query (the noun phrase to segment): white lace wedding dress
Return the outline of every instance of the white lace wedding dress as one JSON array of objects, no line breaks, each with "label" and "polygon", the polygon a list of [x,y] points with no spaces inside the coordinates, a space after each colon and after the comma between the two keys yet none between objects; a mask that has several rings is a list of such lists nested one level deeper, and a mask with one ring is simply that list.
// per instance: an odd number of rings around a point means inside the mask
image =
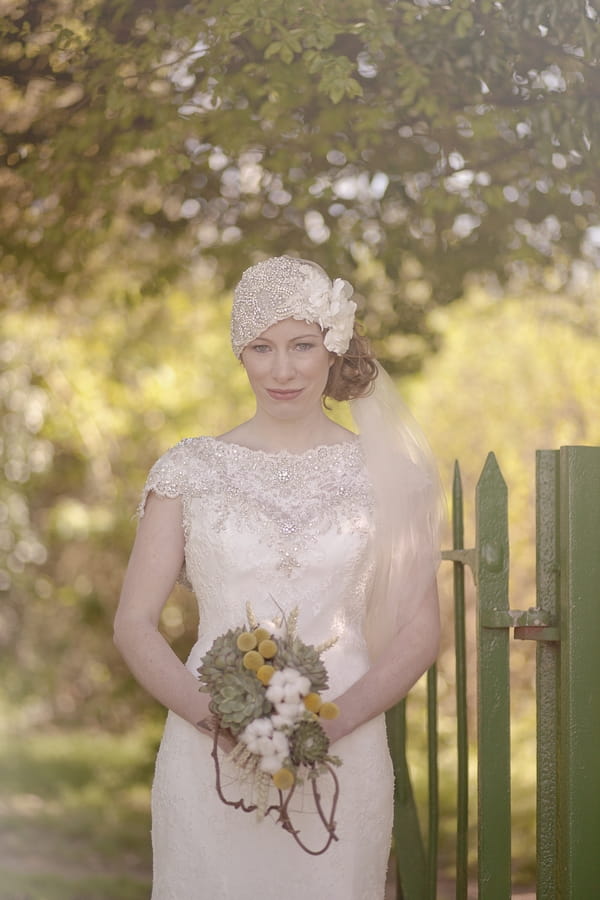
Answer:
[{"label": "white lace wedding dress", "polygon": [[[364,673],[368,664],[362,629],[366,598],[372,578],[373,501],[359,440],[319,447],[299,455],[286,452],[268,454],[208,437],[185,439],[161,457],[149,474],[141,510],[148,492],[182,498],[186,553],[186,574],[199,602],[199,636],[186,665],[194,672],[216,636],[245,623],[246,601],[250,601],[260,620],[299,607],[298,633],[306,643],[318,644],[335,635],[338,642],[322,655],[329,672],[329,698],[335,698]],[[336,818],[338,838],[322,856],[311,856],[298,847],[293,838],[270,818],[258,822],[255,815],[223,805],[216,792],[211,739],[174,714],[169,713],[156,767],[152,801],[154,869],[152,900],[239,900],[258,896],[263,900],[383,900],[392,821],[393,779],[383,716],[370,721],[332,747],[343,763],[337,770],[340,792]],[[308,799],[299,792],[294,820],[306,844],[316,850],[324,844],[325,832]],[[235,800],[244,788],[232,782],[225,793]]]}]

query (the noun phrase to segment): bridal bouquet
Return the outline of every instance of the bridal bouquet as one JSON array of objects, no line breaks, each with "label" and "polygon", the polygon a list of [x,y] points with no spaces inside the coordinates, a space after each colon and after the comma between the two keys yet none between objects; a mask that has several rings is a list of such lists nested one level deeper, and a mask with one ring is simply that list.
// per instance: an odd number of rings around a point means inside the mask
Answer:
[{"label": "bridal bouquet", "polygon": [[[279,822],[308,853],[318,854],[324,852],[336,837],[334,815],[338,792],[338,783],[332,766],[340,764],[340,760],[329,754],[329,740],[319,720],[335,718],[340,712],[334,703],[323,701],[321,695],[328,688],[328,675],[320,656],[335,640],[316,647],[304,643],[296,633],[298,609],[294,609],[287,618],[279,617],[274,621],[258,621],[249,605],[247,609],[248,627],[235,628],[218,637],[203,658],[198,670],[201,689],[211,695],[209,707],[215,720],[213,752],[217,779],[217,790],[222,801],[248,812],[256,810],[260,819],[272,811],[279,813]],[[304,779],[310,782],[316,810],[328,835],[325,846],[318,851],[308,850],[291,822],[290,801],[295,789]],[[256,803],[249,805],[243,800],[228,801],[222,792],[218,746],[219,736],[227,730],[237,742],[227,758],[235,763],[243,776],[255,780]],[[332,778],[334,790],[329,815],[324,812],[318,785],[320,776]],[[275,787],[279,800],[269,806],[270,788]]]}]

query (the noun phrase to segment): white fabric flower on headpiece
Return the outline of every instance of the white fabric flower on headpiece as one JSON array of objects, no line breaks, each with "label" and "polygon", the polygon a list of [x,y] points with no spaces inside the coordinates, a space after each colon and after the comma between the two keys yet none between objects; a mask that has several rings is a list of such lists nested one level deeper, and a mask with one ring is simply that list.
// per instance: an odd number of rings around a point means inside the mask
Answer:
[{"label": "white fabric flower on headpiece", "polygon": [[355,311],[357,307],[356,303],[350,299],[353,293],[353,286],[348,282],[339,278],[335,279],[331,286],[326,284],[322,276],[316,272],[308,277],[306,283],[307,300],[306,305],[306,320],[317,322],[326,333],[324,339],[324,344],[327,349],[339,355],[343,354],[348,348],[353,332]]}]

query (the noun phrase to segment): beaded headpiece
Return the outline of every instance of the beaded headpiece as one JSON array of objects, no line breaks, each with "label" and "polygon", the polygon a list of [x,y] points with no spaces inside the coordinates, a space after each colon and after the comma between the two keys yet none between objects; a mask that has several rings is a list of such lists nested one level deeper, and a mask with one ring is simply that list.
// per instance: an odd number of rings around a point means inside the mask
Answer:
[{"label": "beaded headpiece", "polygon": [[354,291],[349,282],[338,278],[332,282],[320,267],[308,261],[285,256],[267,259],[245,270],[235,290],[231,321],[231,340],[234,353],[239,358],[245,346],[278,321],[289,318],[318,324],[324,331],[324,344],[327,349],[339,355],[347,350],[352,336],[356,303],[350,299]]}]

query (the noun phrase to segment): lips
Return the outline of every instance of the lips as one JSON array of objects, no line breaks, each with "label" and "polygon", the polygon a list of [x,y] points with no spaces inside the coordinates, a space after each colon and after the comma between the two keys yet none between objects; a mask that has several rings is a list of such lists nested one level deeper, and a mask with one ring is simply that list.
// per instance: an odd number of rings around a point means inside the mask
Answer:
[{"label": "lips", "polygon": [[302,392],[302,389],[290,390],[267,389],[267,393],[274,399],[279,400],[292,400],[299,396]]}]

